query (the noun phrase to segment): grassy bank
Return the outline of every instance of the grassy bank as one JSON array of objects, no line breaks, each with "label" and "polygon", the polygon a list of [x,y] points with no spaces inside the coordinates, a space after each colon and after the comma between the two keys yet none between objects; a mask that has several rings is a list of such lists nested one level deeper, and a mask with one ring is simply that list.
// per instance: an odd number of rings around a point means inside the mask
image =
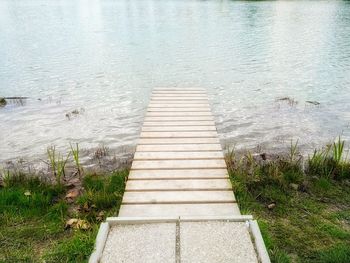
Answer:
[{"label": "grassy bank", "polygon": [[268,251],[273,262],[329,262],[346,263],[350,262],[350,163],[344,155],[344,144],[341,140],[316,152],[305,160],[297,152],[297,144],[291,145],[290,154],[282,156],[270,156],[266,154],[254,155],[247,153],[238,157],[233,151],[227,155],[227,162],[236,197],[243,214],[253,214],[258,220]]},{"label": "grassy bank", "polygon": [[[350,163],[345,153],[344,144],[339,138],[337,142],[315,152],[305,159],[298,153],[297,144],[291,145],[289,154],[278,155],[262,153],[254,155],[250,153],[240,154],[231,151],[226,157],[229,173],[242,214],[253,214],[258,220],[272,262],[329,262],[346,263],[350,262]],[[45,181],[27,173],[12,171],[2,171],[2,182],[0,182],[0,262],[85,262],[92,251],[99,224],[108,216],[117,214],[122,198],[128,173],[124,171],[98,175],[85,172],[81,164],[78,145],[71,145],[71,153],[64,157],[52,147],[48,148],[48,161],[51,180]],[[70,157],[75,165],[68,175],[66,164]]]},{"label": "grassy bank", "polygon": [[21,174],[13,174],[5,176],[0,192],[0,262],[85,262],[92,251],[99,224],[105,217],[117,214],[124,190],[127,172],[116,172],[111,174],[101,175],[86,175],[82,181],[77,193],[76,185],[56,184],[48,184],[36,178]]}]

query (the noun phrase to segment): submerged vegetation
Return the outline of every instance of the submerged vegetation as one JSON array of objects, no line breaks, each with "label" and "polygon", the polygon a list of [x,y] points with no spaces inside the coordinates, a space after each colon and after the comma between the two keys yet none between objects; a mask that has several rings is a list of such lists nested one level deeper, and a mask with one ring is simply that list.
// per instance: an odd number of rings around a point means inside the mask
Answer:
[{"label": "submerged vegetation", "polygon": [[7,102],[5,98],[0,97],[0,107],[2,107],[6,106]]},{"label": "submerged vegetation", "polygon": [[272,262],[323,262],[346,263],[350,262],[350,162],[345,154],[344,143],[340,138],[334,143],[329,145],[323,149],[317,150],[305,160],[298,152],[297,143],[292,143],[289,154],[280,156],[263,154],[255,155],[249,153],[239,156],[234,151],[230,151],[226,158],[235,194],[243,214],[253,214],[258,220]]}]

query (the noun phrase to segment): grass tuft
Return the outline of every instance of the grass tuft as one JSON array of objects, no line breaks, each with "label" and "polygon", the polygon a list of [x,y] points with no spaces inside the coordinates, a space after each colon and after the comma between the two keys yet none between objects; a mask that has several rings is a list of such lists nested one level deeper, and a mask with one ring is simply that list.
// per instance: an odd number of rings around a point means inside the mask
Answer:
[{"label": "grass tuft", "polygon": [[[104,175],[87,176],[83,180],[85,190],[76,202],[68,203],[65,198],[68,189],[61,184],[49,184],[37,178],[19,173],[14,175],[7,171],[3,186],[0,190],[0,262],[86,262],[92,251],[99,224],[106,216],[115,215],[119,209],[127,175],[126,171]],[[90,228],[86,230],[66,228],[66,223],[71,217],[88,220]],[[85,202],[81,203],[84,199],[90,202],[88,207],[84,208]]]},{"label": "grass tuft", "polygon": [[272,262],[350,262],[350,195],[349,178],[350,169],[349,162],[344,154],[344,142],[339,138],[335,143],[320,151],[316,151],[307,161],[307,167],[304,171],[304,160],[298,155],[297,143],[291,143],[289,155],[266,158],[266,154],[258,156],[247,153],[240,157],[232,150],[226,157],[229,173],[238,203],[243,214],[252,214],[257,218]]}]

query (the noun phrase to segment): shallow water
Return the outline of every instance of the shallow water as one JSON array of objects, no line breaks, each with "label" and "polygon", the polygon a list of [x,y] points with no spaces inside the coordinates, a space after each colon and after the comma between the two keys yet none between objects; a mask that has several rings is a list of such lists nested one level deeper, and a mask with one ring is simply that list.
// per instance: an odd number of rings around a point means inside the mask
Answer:
[{"label": "shallow water", "polygon": [[[25,103],[10,103],[4,108],[0,108],[0,161],[21,157],[34,158],[44,153],[48,145],[56,145],[62,149],[67,149],[70,142],[79,142],[82,148],[93,148],[103,143],[118,153],[129,152],[136,143],[152,87],[158,86],[205,87],[209,93],[222,144],[248,148],[260,147],[271,149],[280,149],[289,144],[291,139],[298,140],[303,149],[312,149],[341,134],[347,140],[350,135],[350,1],[181,1],[177,0],[103,1],[29,1],[1,0],[0,5],[0,96],[29,96]],[[291,105],[286,101],[277,101],[284,97],[293,98],[298,103]],[[80,113],[67,118],[66,114],[77,109]],[[316,101],[321,104],[316,106],[305,101]]]}]

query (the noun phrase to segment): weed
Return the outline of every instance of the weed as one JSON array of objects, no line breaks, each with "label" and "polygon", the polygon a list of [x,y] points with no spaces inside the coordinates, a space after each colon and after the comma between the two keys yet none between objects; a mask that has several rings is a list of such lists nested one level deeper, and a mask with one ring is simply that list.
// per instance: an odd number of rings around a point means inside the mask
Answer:
[{"label": "weed", "polygon": [[344,147],[345,143],[339,136],[338,140],[331,145],[329,145],[324,149],[319,150],[315,150],[312,156],[308,158],[308,164],[307,173],[314,176],[321,177],[331,178],[335,179],[350,178],[350,164],[344,156]]},{"label": "weed", "polygon": [[289,97],[280,97],[282,98],[277,98],[276,101],[284,101],[288,103],[288,105],[292,107],[297,105],[298,103],[298,101],[293,98]]},{"label": "weed", "polygon": [[76,147],[74,148],[72,144],[70,144],[71,152],[72,155],[77,169],[77,172],[79,176],[79,178],[81,178],[83,173],[83,168],[80,163],[79,146],[78,142],[77,144],[76,142]]},{"label": "weed", "polygon": [[65,159],[59,152],[57,154],[55,146],[51,146],[47,148],[47,153],[49,160],[50,166],[51,164],[51,169],[56,179],[56,183],[59,185],[61,184],[62,176],[64,177],[65,175],[65,167],[70,155],[70,153],[68,153]]},{"label": "weed", "polygon": [[94,154],[94,158],[97,159],[101,159],[101,158],[109,155],[109,148],[104,145],[100,145],[95,151]]},{"label": "weed", "polygon": [[235,153],[231,152],[226,156],[226,161],[230,163],[229,172],[235,194],[242,213],[253,214],[258,220],[261,231],[272,262],[350,262],[350,248],[349,218],[350,190],[345,181],[350,165],[343,153],[345,148],[343,143],[339,138],[337,142],[321,150],[316,151],[307,161],[309,165],[304,171],[303,159],[298,158],[297,143],[292,142],[289,155],[285,156],[279,156],[271,160],[264,157],[261,162],[248,153],[239,159]]},{"label": "weed", "polygon": [[[87,210],[75,212],[74,216],[87,219],[91,228],[87,230],[79,230],[65,229],[67,219],[71,218],[71,205],[76,206],[66,202],[65,198],[67,189],[62,185],[46,183],[34,177],[23,174],[9,174],[5,185],[0,190],[0,262],[86,262],[92,251],[100,221],[106,216],[116,214],[121,203],[121,197],[124,190],[127,171],[100,176],[87,176],[84,185],[87,189],[81,197],[91,198],[91,207]],[[99,212],[103,209],[103,213]]]},{"label": "weed", "polygon": [[5,98],[0,97],[0,107],[3,107],[7,105],[7,102]]},{"label": "weed", "polygon": [[293,140],[291,140],[290,153],[290,162],[293,163],[295,162],[295,159],[297,155],[298,151],[298,139],[293,145]]}]

